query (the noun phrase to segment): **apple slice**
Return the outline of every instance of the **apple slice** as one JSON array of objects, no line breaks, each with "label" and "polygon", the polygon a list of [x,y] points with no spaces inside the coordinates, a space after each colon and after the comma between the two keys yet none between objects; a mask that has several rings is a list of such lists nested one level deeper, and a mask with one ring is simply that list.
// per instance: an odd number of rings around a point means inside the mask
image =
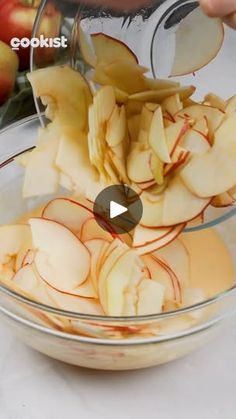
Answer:
[{"label": "apple slice", "polygon": [[152,180],[147,182],[139,183],[138,182],[138,187],[142,190],[144,191],[156,185],[156,181],[154,179]]},{"label": "apple slice", "polygon": [[117,105],[116,105],[107,123],[106,137],[106,141],[110,147],[114,147],[116,146],[125,140],[127,130],[126,119],[125,109],[123,105],[120,109]]},{"label": "apple slice", "polygon": [[29,294],[35,299],[41,303],[51,306],[53,302],[47,292],[47,288],[45,284],[44,284],[42,280],[38,279],[31,265],[28,265],[23,267],[14,275],[13,282],[20,288],[24,291]]},{"label": "apple slice", "polygon": [[183,108],[183,104],[178,93],[176,94],[166,98],[161,104],[163,112],[167,111],[166,112],[173,117],[176,113],[180,112]]},{"label": "apple slice", "polygon": [[[95,238],[98,239],[102,239],[111,242],[113,238],[111,234],[100,227],[98,223],[96,221],[94,217],[87,219],[83,224],[81,228],[80,239],[83,243],[86,241],[91,240]],[[115,232],[114,235],[115,237]]]},{"label": "apple slice", "polygon": [[34,262],[39,274],[45,281],[58,290],[68,292],[72,292],[87,280],[90,268],[90,256],[88,250],[70,230],[57,222],[49,220],[33,218],[28,221],[31,227],[33,244],[37,250]]},{"label": "apple slice", "polygon": [[141,183],[153,181],[153,174],[150,167],[150,161],[152,153],[151,149],[141,151],[139,143],[133,143],[133,147],[131,144],[131,151],[127,158],[127,174],[130,180],[136,183]]},{"label": "apple slice", "polygon": [[129,117],[127,121],[128,127],[128,131],[132,142],[137,142],[138,140],[139,133],[140,129],[140,115],[132,115],[134,116]]},{"label": "apple slice", "polygon": [[206,198],[200,198],[192,194],[179,177],[174,177],[168,185],[168,187],[165,192],[163,203],[163,212],[162,225],[168,226],[186,222],[194,218],[204,211],[210,203],[210,199]]},{"label": "apple slice", "polygon": [[101,316],[105,315],[98,300],[95,299],[83,298],[60,292],[48,286],[47,291],[54,303],[54,306],[57,306],[59,309],[75,313]]},{"label": "apple slice", "polygon": [[228,115],[230,115],[236,111],[236,95],[232,97],[227,101],[227,102],[225,110],[225,113]]},{"label": "apple slice", "polygon": [[210,144],[206,138],[206,137],[201,134],[198,131],[191,129],[187,131],[187,133],[182,137],[181,142],[181,146],[188,151],[189,151],[193,154],[201,154],[207,152],[210,148]]},{"label": "apple slice", "polygon": [[175,115],[175,119],[176,121],[180,118],[192,119],[196,122],[201,119],[206,118],[208,123],[209,133],[210,139],[212,138],[216,130],[220,125],[222,122],[224,118],[225,114],[217,108],[216,108],[209,106],[201,105],[197,104],[189,107],[184,108],[183,110],[179,112]]},{"label": "apple slice", "polygon": [[187,121],[183,119],[182,119],[177,122],[173,123],[167,128],[165,130],[165,136],[169,154],[171,158],[172,157],[174,152],[175,152],[176,147],[179,145],[182,138],[184,134],[188,131],[189,127],[189,125]]},{"label": "apple slice", "polygon": [[223,112],[225,112],[227,104],[222,98],[212,93],[210,93],[206,95],[204,99],[204,103],[209,105],[210,106],[217,108]]},{"label": "apple slice", "polygon": [[145,279],[143,279],[138,287],[138,292],[137,315],[148,315],[160,313],[162,312],[162,308],[164,304],[164,300],[165,288],[161,283]]},{"label": "apple slice", "polygon": [[25,256],[22,261],[21,268],[27,265],[32,265],[32,264],[34,261],[36,252],[33,250],[29,249],[25,255]]},{"label": "apple slice", "polygon": [[235,200],[230,193],[231,192],[225,192],[213,198],[213,199],[211,202],[211,204],[213,207],[220,208],[228,207],[234,205],[235,201]]},{"label": "apple slice", "polygon": [[102,124],[108,121],[110,118],[113,112],[116,105],[115,93],[113,88],[110,86],[105,86],[98,90],[94,98],[94,104],[96,104],[95,109],[97,113],[98,124]]},{"label": "apple slice", "polygon": [[114,86],[114,91],[116,100],[116,104],[117,103],[121,105],[125,104],[128,101],[129,97],[128,93],[127,93],[122,90],[115,87]]},{"label": "apple slice", "polygon": [[83,30],[80,23],[78,31],[78,38],[80,51],[83,58],[85,62],[93,68],[96,66],[98,60],[96,55],[94,46],[92,40],[91,35]]},{"label": "apple slice", "polygon": [[[171,76],[180,76],[192,73],[202,68],[212,61],[217,55],[222,45],[224,38],[224,30],[223,25],[220,19],[213,19],[206,16],[199,6],[186,16],[178,25],[176,33],[176,45],[174,61],[171,72]],[[193,46],[196,39],[197,43],[193,54]]]},{"label": "apple slice", "polygon": [[68,66],[53,66],[37,70],[27,75],[36,97],[42,97],[46,98],[46,105],[48,102],[49,112],[53,115],[52,119],[57,122],[59,126],[72,126],[80,131],[87,131],[88,120],[87,115],[88,107],[92,101],[92,95],[88,84],[81,74]]},{"label": "apple slice", "polygon": [[26,198],[43,195],[57,193],[59,182],[59,170],[55,167],[55,162],[59,144],[60,130],[51,125],[43,130],[40,135],[37,147],[30,153],[25,170],[23,189],[23,197]]},{"label": "apple slice", "polygon": [[152,90],[146,91],[142,90],[141,93],[135,93],[130,95],[129,100],[131,100],[145,102],[152,102],[159,103],[163,101],[167,98],[178,93],[181,100],[185,99],[189,97],[195,92],[196,88],[193,86],[187,86],[185,87],[175,87],[167,89],[159,90]]},{"label": "apple slice", "polygon": [[[105,76],[106,85],[110,85],[123,91],[131,95],[145,90],[145,79],[143,74],[148,71],[145,67],[141,67],[136,63],[126,60],[121,57],[119,60],[114,61],[109,64],[104,64],[103,69],[100,66],[100,73],[104,72]],[[102,84],[103,79],[99,79],[97,74],[95,71],[93,78],[94,81]]]},{"label": "apple slice", "polygon": [[171,161],[170,157],[167,143],[166,139],[164,126],[163,121],[162,110],[160,106],[155,112],[153,116],[150,128],[149,135],[149,144],[152,149],[159,159],[164,163],[170,163]]},{"label": "apple slice", "polygon": [[[98,280],[98,289],[100,301],[102,307],[105,313],[108,314],[108,297],[106,280],[110,272],[116,264],[120,257],[126,253],[127,253],[127,248],[123,243],[122,245],[117,241],[113,241],[109,247],[106,251],[101,260],[100,270]],[[127,271],[125,276],[123,277],[127,278]]]},{"label": "apple slice", "polygon": [[154,229],[143,227],[140,224],[135,230],[133,242],[133,246],[139,255],[145,255],[153,252],[167,245],[177,238],[181,233],[185,227],[185,224],[182,224],[175,227],[163,228],[158,228]]},{"label": "apple slice", "polygon": [[67,130],[67,132],[63,134],[60,140],[58,149],[55,161],[57,168],[59,168],[64,175],[68,176],[73,185],[73,189],[83,195],[87,196],[87,191],[90,187],[90,185],[96,184],[98,180],[98,175],[94,168],[92,167],[90,162],[88,149],[87,142],[87,138],[84,134],[80,134],[76,133],[75,135]]},{"label": "apple slice", "polygon": [[140,222],[141,226],[154,228],[157,227],[163,226],[162,221],[163,216],[163,212],[164,194],[158,195],[154,197],[154,200],[151,200],[151,195],[146,192],[143,192],[140,196],[141,201],[143,206],[143,214]]},{"label": "apple slice", "polygon": [[91,257],[90,278],[95,290],[98,291],[98,280],[99,274],[101,267],[101,261],[102,257],[107,250],[109,246],[110,242],[100,238],[98,239],[90,239],[86,241],[84,241],[84,244],[88,249],[90,253]]},{"label": "apple slice", "polygon": [[193,157],[181,171],[180,176],[188,188],[196,195],[203,198],[217,196],[231,189],[236,183],[236,168],[235,164],[236,160],[236,150],[235,135],[236,119],[233,113],[220,127],[215,134],[215,141],[213,146],[209,151],[202,155]]},{"label": "apple slice", "polygon": [[42,218],[54,221],[63,225],[73,232],[75,234],[79,236],[82,228],[85,222],[93,216],[92,208],[92,204],[88,200],[80,198],[80,202],[67,198],[56,198],[48,203],[44,209],[42,214]]},{"label": "apple slice", "polygon": [[99,63],[110,63],[117,60],[122,59],[130,62],[136,64],[138,63],[138,59],[133,52],[125,43],[106,34],[102,33],[95,33],[91,35],[93,47],[94,47],[95,54]]},{"label": "apple slice", "polygon": [[208,122],[206,117],[202,117],[204,118],[199,119],[193,126],[192,128],[200,133],[204,136],[205,136],[208,141],[209,130],[208,123]]},{"label": "apple slice", "polygon": [[185,150],[178,146],[173,154],[172,159],[174,163],[169,164],[165,165],[164,173],[165,177],[170,175],[171,174],[175,171],[179,169],[183,164],[185,164],[190,155],[190,152],[186,150]]},{"label": "apple slice", "polygon": [[31,234],[30,229],[28,225],[22,225],[8,225],[0,226],[0,265],[3,265],[7,263],[20,252],[22,248],[25,248],[25,243],[31,243]]},{"label": "apple slice", "polygon": [[164,288],[164,301],[171,301],[179,303],[182,301],[181,286],[177,276],[168,264],[167,262],[164,262],[157,257],[150,254],[142,257],[144,261],[150,272],[153,281],[158,281]]},{"label": "apple slice", "polygon": [[190,265],[191,261],[189,253],[184,245],[181,241],[181,235],[180,237],[173,241],[166,246],[152,253],[152,257],[153,256],[167,264],[175,274],[177,277],[181,286],[187,286],[190,282],[191,278],[190,277]]}]

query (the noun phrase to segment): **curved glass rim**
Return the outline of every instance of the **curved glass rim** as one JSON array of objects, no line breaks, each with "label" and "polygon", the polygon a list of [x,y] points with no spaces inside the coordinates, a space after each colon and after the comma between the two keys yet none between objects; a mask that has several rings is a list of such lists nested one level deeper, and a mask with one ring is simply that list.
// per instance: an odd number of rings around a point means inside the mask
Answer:
[{"label": "curved glass rim", "polygon": [[[121,322],[125,323],[130,322],[142,322],[163,319],[176,316],[182,314],[190,313],[193,311],[207,307],[227,297],[236,292],[236,284],[232,287],[200,303],[194,305],[171,311],[157,314],[138,316],[110,316],[92,315],[54,308],[45,304],[37,302],[18,293],[12,290],[6,286],[0,283],[0,291],[27,305],[55,315],[57,315],[79,319],[94,321],[94,320],[104,322]],[[13,128],[16,128],[29,122],[38,120],[38,115],[36,114],[9,125],[1,130],[0,131],[0,135]],[[29,147],[31,148],[25,149],[18,153],[11,156],[6,160],[0,163],[0,169],[6,166],[14,161],[14,158],[24,153],[33,149],[35,147]],[[235,215],[236,208],[230,211],[230,214],[226,214],[228,219]]]}]

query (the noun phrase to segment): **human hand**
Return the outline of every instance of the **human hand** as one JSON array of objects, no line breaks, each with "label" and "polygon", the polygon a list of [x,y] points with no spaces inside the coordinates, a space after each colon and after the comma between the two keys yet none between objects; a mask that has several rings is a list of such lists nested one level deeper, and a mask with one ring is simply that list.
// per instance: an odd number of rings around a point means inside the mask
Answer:
[{"label": "human hand", "polygon": [[223,19],[228,25],[235,29],[236,29],[236,0],[199,0],[202,7],[204,11],[208,16],[213,17],[219,17]]}]

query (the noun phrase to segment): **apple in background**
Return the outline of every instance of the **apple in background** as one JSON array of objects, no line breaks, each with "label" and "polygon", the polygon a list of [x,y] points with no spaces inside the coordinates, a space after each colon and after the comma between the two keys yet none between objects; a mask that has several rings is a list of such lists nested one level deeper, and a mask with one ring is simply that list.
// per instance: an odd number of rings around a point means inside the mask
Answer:
[{"label": "apple in background", "polygon": [[[10,45],[11,39],[15,37],[20,39],[25,37],[30,39],[32,36],[32,31],[35,18],[37,13],[38,5],[35,5],[31,2],[20,0],[1,0],[0,13],[0,40]],[[58,36],[60,32],[61,13],[51,4],[46,7],[39,32],[39,34],[43,34],[46,37],[51,37],[53,38]],[[40,48],[37,55],[38,65],[52,62],[55,55],[55,49],[47,48]],[[17,52],[20,62],[20,70],[25,70],[29,68],[30,48],[20,48]]]},{"label": "apple in background", "polygon": [[14,51],[7,45],[4,42],[0,41],[0,106],[8,99],[11,94],[14,87],[19,63],[18,58]]}]

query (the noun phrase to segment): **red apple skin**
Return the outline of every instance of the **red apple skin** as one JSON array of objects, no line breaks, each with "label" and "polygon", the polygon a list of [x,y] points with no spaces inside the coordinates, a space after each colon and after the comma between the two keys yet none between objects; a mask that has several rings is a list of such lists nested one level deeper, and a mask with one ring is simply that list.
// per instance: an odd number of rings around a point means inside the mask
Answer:
[{"label": "red apple skin", "polygon": [[[30,39],[32,36],[32,32],[33,26],[37,12],[37,7],[35,6],[28,5],[22,0],[1,0],[0,11],[0,39],[7,44],[10,45],[11,39],[15,37],[20,39],[25,37]],[[45,12],[44,16],[42,20],[41,27],[39,32],[47,37],[55,37],[59,36],[61,16],[54,6],[49,5]],[[37,65],[53,61],[55,54],[55,49],[47,48],[40,48],[37,57]],[[28,48],[20,48],[17,52],[20,62],[19,70],[25,70],[29,68],[30,56],[30,47]]]},{"label": "red apple skin", "polygon": [[6,44],[0,40],[0,105],[6,102],[6,101],[10,96],[14,87],[19,63],[18,58],[14,51],[12,51],[10,47]]}]

